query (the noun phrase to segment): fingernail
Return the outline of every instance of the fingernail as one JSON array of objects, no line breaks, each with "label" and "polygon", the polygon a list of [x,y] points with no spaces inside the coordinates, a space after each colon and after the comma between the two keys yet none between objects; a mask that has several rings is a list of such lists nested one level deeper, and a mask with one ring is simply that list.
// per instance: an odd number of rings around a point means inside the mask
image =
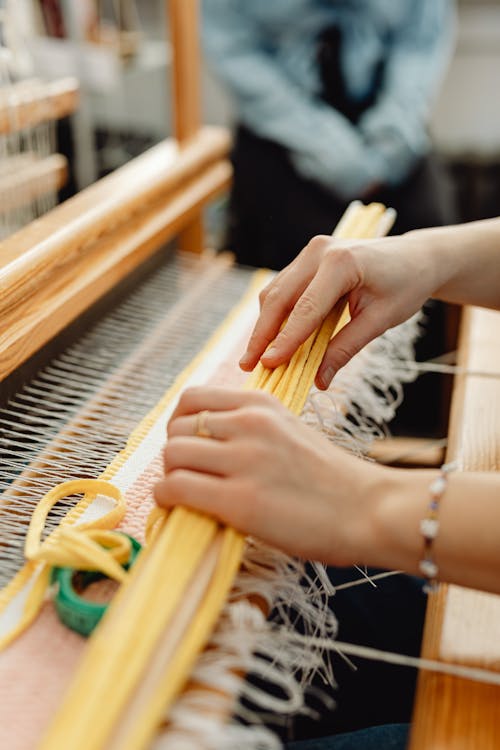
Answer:
[{"label": "fingernail", "polygon": [[324,371],[319,374],[319,380],[322,387],[326,389],[329,385],[335,374],[334,368],[330,366],[325,369]]},{"label": "fingernail", "polygon": [[276,356],[277,355],[277,351],[275,347],[271,347],[265,351],[262,358],[272,358]]},{"label": "fingernail", "polygon": [[250,360],[250,356],[247,351],[240,359],[239,361],[239,365],[242,366],[249,364]]}]

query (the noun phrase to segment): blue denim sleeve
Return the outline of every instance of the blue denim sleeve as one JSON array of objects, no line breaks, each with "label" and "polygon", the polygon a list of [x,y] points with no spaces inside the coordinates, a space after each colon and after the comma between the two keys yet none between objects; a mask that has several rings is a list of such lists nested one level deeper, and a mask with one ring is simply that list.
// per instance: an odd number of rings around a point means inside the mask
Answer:
[{"label": "blue denim sleeve", "polygon": [[313,95],[303,91],[286,76],[270,53],[254,19],[246,10],[246,3],[236,0],[203,0],[203,29],[205,50],[216,71],[228,87],[235,100],[240,121],[251,128],[256,134],[279,143],[290,150],[292,159],[301,174],[316,181],[347,200],[362,195],[371,184],[383,181],[386,172],[385,158],[378,149],[367,147],[363,136],[347,119]]},{"label": "blue denim sleeve", "polygon": [[394,33],[387,50],[386,70],[382,90],[374,107],[363,116],[359,123],[360,130],[370,147],[379,153],[386,165],[386,183],[396,185],[404,179],[418,158],[424,155],[429,147],[428,126],[430,111],[448,64],[453,48],[455,33],[454,3],[450,0],[410,0],[407,11]]}]

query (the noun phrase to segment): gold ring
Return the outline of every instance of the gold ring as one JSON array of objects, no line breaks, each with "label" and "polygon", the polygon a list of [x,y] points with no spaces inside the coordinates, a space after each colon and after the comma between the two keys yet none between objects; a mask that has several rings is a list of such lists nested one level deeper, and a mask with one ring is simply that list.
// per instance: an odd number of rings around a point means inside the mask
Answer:
[{"label": "gold ring", "polygon": [[213,434],[210,430],[207,425],[207,419],[209,415],[209,410],[203,410],[197,414],[196,419],[196,436],[208,438],[212,438]]}]

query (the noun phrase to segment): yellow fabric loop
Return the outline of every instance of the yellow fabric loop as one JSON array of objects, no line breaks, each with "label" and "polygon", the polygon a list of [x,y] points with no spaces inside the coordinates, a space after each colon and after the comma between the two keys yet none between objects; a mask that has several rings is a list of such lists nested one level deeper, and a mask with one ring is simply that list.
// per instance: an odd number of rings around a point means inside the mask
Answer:
[{"label": "yellow fabric loop", "polygon": [[[28,560],[35,562],[41,562],[54,566],[88,570],[98,570],[119,581],[124,581],[126,574],[120,563],[127,560],[130,552],[130,544],[128,539],[111,531],[125,514],[125,503],[119,490],[110,483],[99,480],[74,480],[60,484],[47,493],[37,506],[32,516],[25,543],[25,555]],[[109,512],[93,521],[83,522],[76,527],[62,526],[56,529],[42,543],[42,535],[47,517],[54,505],[65,498],[78,494],[85,494],[94,496],[103,495],[114,499],[116,504]]]},{"label": "yellow fabric loop", "polygon": [[[98,570],[121,583],[126,580],[127,573],[120,564],[128,560],[130,553],[130,543],[127,537],[112,531],[123,517],[126,509],[124,498],[115,486],[106,481],[85,479],[69,481],[58,485],[46,494],[39,502],[32,516],[25,543],[25,555],[37,577],[24,605],[22,618],[15,628],[0,639],[0,648],[4,647],[20,634],[35,618],[44,600],[49,582],[51,567],[70,567],[83,570]],[[111,498],[115,501],[114,507],[105,514],[92,521],[82,523],[75,527],[64,525],[58,527],[42,542],[42,537],[48,515],[53,507],[63,499],[76,494],[85,494],[87,501],[92,502],[99,494]]]},{"label": "yellow fabric loop", "polygon": [[119,582],[123,582],[127,575],[120,562],[126,562],[129,558],[131,546],[127,538],[112,531],[102,530],[64,528],[48,543],[41,546],[36,555],[30,559],[37,561],[42,561],[53,567],[69,567],[78,570],[100,571],[107,576]]}]

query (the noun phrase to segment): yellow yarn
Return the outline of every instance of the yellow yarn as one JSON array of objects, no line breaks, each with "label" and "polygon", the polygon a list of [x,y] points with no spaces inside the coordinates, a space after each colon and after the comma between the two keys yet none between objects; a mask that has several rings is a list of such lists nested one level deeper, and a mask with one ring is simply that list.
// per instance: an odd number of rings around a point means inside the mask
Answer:
[{"label": "yellow yarn", "polygon": [[[128,559],[130,551],[130,544],[127,538],[112,531],[123,517],[126,509],[124,500],[115,486],[102,480],[75,480],[60,484],[45,495],[38,504],[31,519],[25,543],[25,555],[28,561],[26,569],[36,580],[28,595],[21,620],[17,626],[0,640],[0,649],[6,646],[24,630],[35,618],[45,597],[52,566],[99,570],[122,584],[127,575],[120,564]],[[58,502],[70,495],[84,493],[89,503],[99,495],[104,495],[115,500],[115,506],[106,514],[91,522],[85,522],[73,527],[65,524],[60,525],[43,543],[41,539],[46,519],[52,507]]]},{"label": "yellow yarn", "polygon": [[[130,552],[130,544],[127,538],[105,529],[114,529],[125,514],[125,504],[120,492],[112,484],[97,480],[76,480],[63,483],[50,491],[37,506],[32,517],[25,543],[25,555],[29,560],[55,566],[99,570],[109,577],[121,582],[125,580],[126,574],[120,563],[126,562]],[[43,543],[41,538],[47,516],[53,506],[62,499],[81,492],[107,496],[114,499],[116,503],[115,507],[105,515],[94,521],[83,523],[76,527],[59,526]],[[100,545],[106,545],[106,550]]]},{"label": "yellow yarn", "polygon": [[[188,678],[197,655],[207,642],[241,562],[245,544],[243,536],[230,528],[223,528],[213,519],[177,506],[169,515],[156,510],[152,526],[154,538],[141,553],[89,642],[85,656],[59,713],[40,746],[41,750],[134,750],[147,747],[161,721]],[[297,350],[290,363],[270,372],[259,363],[244,387],[264,389],[278,396],[282,402],[295,413],[300,413],[332,334],[338,329],[341,312],[345,305],[342,301],[315,333]],[[375,237],[385,209],[379,203],[365,207],[360,205],[352,209],[340,226],[339,237]]]}]

